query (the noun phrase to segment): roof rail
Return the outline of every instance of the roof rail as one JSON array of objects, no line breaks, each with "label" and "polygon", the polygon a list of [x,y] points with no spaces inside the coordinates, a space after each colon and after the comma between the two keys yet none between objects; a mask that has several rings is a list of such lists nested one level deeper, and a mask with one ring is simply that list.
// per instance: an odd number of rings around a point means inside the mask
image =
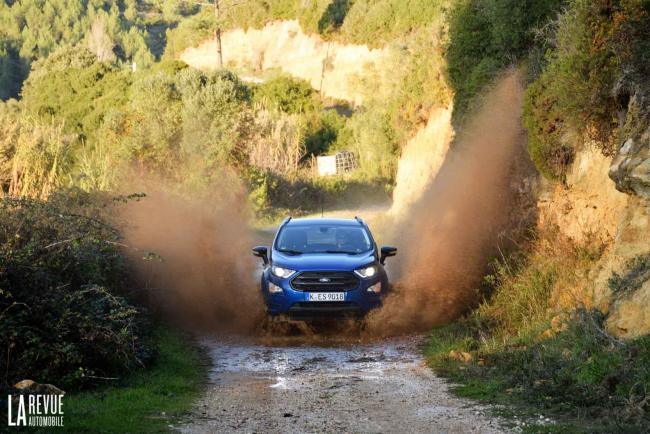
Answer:
[{"label": "roof rail", "polygon": [[360,224],[365,225],[365,222],[360,217],[356,216],[353,218],[358,221]]},{"label": "roof rail", "polygon": [[292,216],[288,216],[290,217],[285,218],[280,225],[280,227],[285,225],[287,223],[292,219]]}]

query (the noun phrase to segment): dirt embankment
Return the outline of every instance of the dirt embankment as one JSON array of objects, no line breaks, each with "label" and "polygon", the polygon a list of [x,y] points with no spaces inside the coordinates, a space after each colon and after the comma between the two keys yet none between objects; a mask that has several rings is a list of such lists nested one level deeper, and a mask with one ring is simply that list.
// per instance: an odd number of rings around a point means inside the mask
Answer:
[{"label": "dirt embankment", "polygon": [[[464,130],[455,139],[454,146],[447,154],[443,164],[408,208],[394,214],[404,216],[393,225],[395,231],[392,235],[402,248],[396,267],[397,292],[389,297],[382,308],[369,317],[370,329],[380,334],[400,333],[427,329],[434,325],[450,321],[476,303],[476,293],[489,260],[521,224],[535,215],[526,212],[526,201],[530,202],[530,191],[524,186],[531,167],[517,162],[525,157],[525,136],[521,126],[521,110],[522,86],[517,72],[511,72],[498,82],[494,89],[485,96],[484,104]],[[410,202],[396,197],[395,206]],[[409,167],[403,159],[399,165]],[[413,195],[407,188],[404,194]],[[418,159],[417,152],[410,157]]]},{"label": "dirt embankment", "polygon": [[566,185],[547,186],[539,201],[540,225],[555,225],[561,233],[578,244],[598,242],[604,247],[604,253],[591,270],[584,270],[586,283],[576,295],[575,289],[564,298],[561,292],[554,295],[559,299],[570,298],[572,303],[589,307],[596,307],[610,314],[607,323],[610,333],[625,337],[639,336],[650,332],[650,283],[621,297],[612,293],[608,282],[613,273],[624,274],[632,258],[650,252],[650,213],[642,198],[618,191],[614,182],[609,175],[612,164],[612,157],[606,157],[594,146],[587,142],[578,152],[574,162],[567,175]]},{"label": "dirt embankment", "polygon": [[[321,91],[325,96],[349,101],[356,105],[362,104],[369,92],[375,91],[391,80],[391,73],[385,69],[390,55],[387,48],[371,49],[364,45],[341,44],[325,41],[317,35],[305,34],[297,21],[293,20],[271,22],[261,29],[237,29],[223,33],[222,39],[224,64],[229,67],[258,72],[276,68],[294,76],[308,81],[316,89]],[[196,68],[206,70],[218,68],[216,42],[210,39],[197,47],[186,49],[180,56],[181,60]]]}]

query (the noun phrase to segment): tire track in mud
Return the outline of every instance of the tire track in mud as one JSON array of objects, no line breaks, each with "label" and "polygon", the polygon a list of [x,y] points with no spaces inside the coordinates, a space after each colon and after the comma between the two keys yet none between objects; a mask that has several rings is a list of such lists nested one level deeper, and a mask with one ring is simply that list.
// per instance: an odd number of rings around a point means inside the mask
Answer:
[{"label": "tire track in mud", "polygon": [[254,433],[356,432],[361,433],[435,432],[454,433],[498,433],[507,431],[501,419],[489,416],[489,408],[452,396],[447,382],[434,374],[426,365],[420,353],[421,337],[410,337],[367,343],[341,338],[324,339],[320,334],[317,343],[299,338],[279,338],[264,342],[236,337],[215,337],[201,339],[213,363],[207,389],[184,425],[175,427],[180,433],[212,433],[231,432]]}]

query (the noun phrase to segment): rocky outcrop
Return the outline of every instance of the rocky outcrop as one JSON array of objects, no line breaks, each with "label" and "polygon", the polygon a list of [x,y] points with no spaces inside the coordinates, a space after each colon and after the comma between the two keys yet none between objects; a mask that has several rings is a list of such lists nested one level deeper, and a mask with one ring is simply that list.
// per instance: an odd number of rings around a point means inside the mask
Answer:
[{"label": "rocky outcrop", "polygon": [[618,232],[609,262],[599,274],[600,281],[605,283],[603,294],[609,300],[609,315],[606,325],[611,333],[627,338],[632,338],[650,333],[650,280],[647,280],[648,270],[640,270],[645,281],[632,290],[621,293],[616,292],[610,283],[610,277],[615,273],[619,275],[628,272],[634,260],[650,253],[650,129],[626,140],[613,159],[608,175],[615,183],[617,189],[629,195],[629,203],[625,216],[619,225]]},{"label": "rocky outcrop", "polygon": [[648,169],[648,152],[647,141],[629,139],[614,158],[605,156],[595,146],[585,146],[577,152],[574,162],[567,176],[565,185],[548,184],[539,198],[539,224],[555,224],[560,232],[578,244],[598,241],[605,247],[603,255],[585,275],[584,294],[570,294],[573,302],[596,306],[608,314],[607,328],[610,333],[625,338],[633,338],[650,332],[650,290],[647,283],[635,290],[621,294],[611,290],[610,280],[614,274],[623,275],[628,270],[630,262],[640,256],[650,252],[650,209],[648,205]]},{"label": "rocky outcrop", "polygon": [[540,216],[540,225],[555,224],[563,234],[577,243],[581,243],[596,239],[608,244],[614,241],[619,225],[625,214],[629,196],[617,190],[614,182],[607,176],[611,163],[611,158],[605,156],[594,146],[586,146],[577,152],[574,162],[567,175],[565,185],[557,184],[547,185],[539,200]]},{"label": "rocky outcrop", "polygon": [[618,190],[629,194],[636,195],[645,200],[650,202],[650,130],[648,130],[637,140],[631,138],[627,140],[615,156],[609,171],[609,176],[615,183]]},{"label": "rocky outcrop", "polygon": [[18,390],[22,393],[31,394],[45,394],[64,395],[65,391],[62,390],[57,387],[50,384],[41,384],[36,382],[32,380],[27,379],[19,382],[14,385],[14,388]]}]

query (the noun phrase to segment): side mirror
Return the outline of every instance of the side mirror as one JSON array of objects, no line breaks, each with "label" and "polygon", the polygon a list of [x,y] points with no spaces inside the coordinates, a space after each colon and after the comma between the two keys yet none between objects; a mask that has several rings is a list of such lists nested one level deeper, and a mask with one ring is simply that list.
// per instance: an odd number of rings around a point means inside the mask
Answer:
[{"label": "side mirror", "polygon": [[268,257],[268,248],[265,246],[257,246],[252,249],[253,255],[262,258],[264,265],[268,265],[269,262]]},{"label": "side mirror", "polygon": [[380,262],[383,266],[387,257],[391,257],[396,255],[397,253],[397,248],[390,246],[382,246],[381,249]]}]

